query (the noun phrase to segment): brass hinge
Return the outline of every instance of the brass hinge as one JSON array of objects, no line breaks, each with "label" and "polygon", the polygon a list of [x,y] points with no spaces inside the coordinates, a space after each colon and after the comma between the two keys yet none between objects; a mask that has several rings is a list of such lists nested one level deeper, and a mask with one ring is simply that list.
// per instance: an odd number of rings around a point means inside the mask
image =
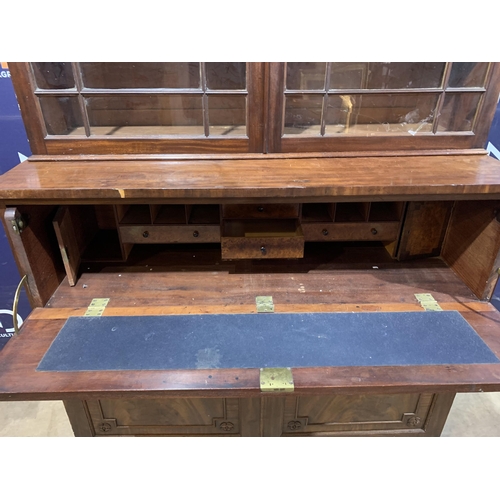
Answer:
[{"label": "brass hinge", "polygon": [[421,294],[415,294],[415,296],[417,300],[420,304],[422,308],[427,311],[441,311],[443,310],[439,305],[432,295],[428,293],[425,293]]},{"label": "brass hinge", "polygon": [[260,368],[260,388],[261,392],[294,392],[294,383],[291,368]]},{"label": "brass hinge", "polygon": [[256,302],[257,312],[260,313],[270,313],[274,312],[274,306],[272,296],[257,296],[256,298]]},{"label": "brass hinge", "polygon": [[20,234],[24,231],[23,230],[27,227],[27,221],[16,211],[17,216],[12,219],[11,220],[12,228],[15,233]]},{"label": "brass hinge", "polygon": [[108,303],[110,299],[108,298],[94,298],[91,302],[84,315],[85,316],[102,316],[104,310]]}]

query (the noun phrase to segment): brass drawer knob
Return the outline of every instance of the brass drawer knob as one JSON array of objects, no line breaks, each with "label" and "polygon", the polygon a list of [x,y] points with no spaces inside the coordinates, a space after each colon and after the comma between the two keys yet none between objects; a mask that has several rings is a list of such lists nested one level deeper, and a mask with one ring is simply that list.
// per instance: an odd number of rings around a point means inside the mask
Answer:
[{"label": "brass drawer knob", "polygon": [[262,246],[260,249],[260,250],[262,254],[262,255],[266,255],[267,251],[265,247],[266,246]]},{"label": "brass drawer knob", "polygon": [[193,237],[198,237],[199,236],[199,232],[198,231],[194,231],[193,233]]},{"label": "brass drawer knob", "polygon": [[324,236],[328,236],[329,233],[327,229],[324,229],[323,228],[322,233]]},{"label": "brass drawer knob", "polygon": [[148,231],[144,231],[142,235],[145,239],[146,238],[149,237],[149,233]]},{"label": "brass drawer knob", "polygon": [[375,235],[378,233],[377,229],[373,228],[372,227],[371,232],[374,236]]}]

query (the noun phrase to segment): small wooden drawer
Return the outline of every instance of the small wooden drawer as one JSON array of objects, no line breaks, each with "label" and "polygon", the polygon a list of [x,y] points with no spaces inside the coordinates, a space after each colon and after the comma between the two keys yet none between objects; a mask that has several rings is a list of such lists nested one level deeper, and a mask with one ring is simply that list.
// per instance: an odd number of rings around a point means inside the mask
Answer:
[{"label": "small wooden drawer", "polygon": [[147,243],[151,244],[166,243],[214,243],[220,241],[220,225],[184,225],[178,226],[174,225],[158,226],[144,225],[142,226],[124,226],[119,228],[122,243]]},{"label": "small wooden drawer", "polygon": [[397,239],[400,222],[361,222],[359,223],[303,223],[302,226],[305,241],[392,241]]},{"label": "small wooden drawer", "polygon": [[248,220],[246,221],[224,221],[221,240],[222,259],[267,259],[290,258],[302,258],[304,254],[304,236],[297,220],[276,220],[256,221]]},{"label": "small wooden drawer", "polygon": [[223,205],[222,212],[223,219],[245,219],[280,218],[278,219],[298,218],[299,214],[299,204],[236,204],[232,205]]}]

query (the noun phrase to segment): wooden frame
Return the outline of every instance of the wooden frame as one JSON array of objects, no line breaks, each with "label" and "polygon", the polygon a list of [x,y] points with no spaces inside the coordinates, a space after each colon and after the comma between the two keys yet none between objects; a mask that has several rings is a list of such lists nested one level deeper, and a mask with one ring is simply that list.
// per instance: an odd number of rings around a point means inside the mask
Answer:
[{"label": "wooden frame", "polygon": [[[35,93],[48,96],[72,94],[80,98],[82,90],[81,78],[76,80],[76,90],[64,91],[36,90],[29,63],[9,63],[15,90],[21,110],[33,154],[63,155],[68,154],[128,154],[215,153],[236,153],[263,152],[264,136],[263,118],[265,97],[264,92],[264,63],[247,63],[247,91],[242,94],[247,96],[247,107],[246,120],[248,137],[210,137],[191,138],[186,136],[126,137],[108,136],[104,137],[52,136],[47,134],[39,103]],[[127,90],[126,94],[139,95],[144,94],[141,89],[137,90]],[[84,125],[87,135],[89,132],[88,119],[84,119]],[[84,89],[90,95],[94,95],[95,91]],[[208,130],[208,123],[205,123],[206,135]],[[85,109],[81,116],[86,117]],[[110,95],[117,93],[109,90]],[[84,104],[80,103],[80,107],[84,109]],[[202,88],[201,93],[206,92]]]},{"label": "wooden frame", "polygon": [[[474,123],[474,130],[469,132],[438,132],[434,129],[432,134],[400,136],[387,134],[370,137],[354,136],[326,136],[318,137],[282,136],[284,117],[284,100],[286,63],[270,63],[269,98],[268,152],[296,153],[312,151],[321,152],[371,151],[395,150],[446,149],[455,148],[459,149],[480,148],[484,147],[489,128],[495,109],[494,105],[500,91],[500,63],[491,63],[486,79],[485,89],[461,89],[465,92],[480,91],[484,92]],[[403,92],[424,92],[441,93],[437,107],[437,114],[442,109],[444,89],[412,89]],[[397,90],[390,90],[358,91],[378,94],[400,93],[404,91]],[[444,76],[444,86],[449,75],[449,65]],[[324,123],[321,129],[324,133]]]}]

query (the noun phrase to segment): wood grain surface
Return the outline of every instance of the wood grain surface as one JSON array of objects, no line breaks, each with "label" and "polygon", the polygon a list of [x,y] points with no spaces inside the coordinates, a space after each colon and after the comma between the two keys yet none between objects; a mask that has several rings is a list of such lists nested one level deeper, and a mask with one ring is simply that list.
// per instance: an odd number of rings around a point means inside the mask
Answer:
[{"label": "wood grain surface", "polygon": [[0,201],[11,204],[22,199],[30,199],[30,203],[48,203],[51,199],[69,203],[133,203],[161,201],[198,203],[227,201],[252,203],[281,201],[376,201],[393,200],[498,198],[500,194],[500,162],[488,156],[469,155],[464,156],[439,156],[347,158],[219,160],[161,161],[110,161],[105,163],[97,161],[24,162],[2,176],[0,184]]},{"label": "wood grain surface", "polygon": [[[84,273],[76,287],[70,287],[65,279],[45,309],[36,309],[24,324],[19,336],[10,341],[0,355],[0,399],[60,399],[133,396],[138,397],[235,397],[260,396],[258,370],[203,370],[60,373],[36,372],[36,367],[69,315],[82,315],[94,297],[111,297],[104,314],[170,314],[255,312],[255,295],[272,295],[276,312],[354,311],[404,311],[421,310],[415,298],[414,293],[431,292],[445,310],[458,310],[496,354],[500,357],[500,314],[492,305],[474,300],[470,291],[451,270],[436,262],[426,267],[397,265],[391,269],[331,270],[306,273],[265,273],[231,274],[224,270],[217,272],[153,272],[148,270],[126,273],[119,269],[98,273]],[[500,389],[500,365],[473,365],[398,367],[352,367],[302,368],[293,370],[297,395],[330,394],[334,391],[338,394],[475,391]]]}]

